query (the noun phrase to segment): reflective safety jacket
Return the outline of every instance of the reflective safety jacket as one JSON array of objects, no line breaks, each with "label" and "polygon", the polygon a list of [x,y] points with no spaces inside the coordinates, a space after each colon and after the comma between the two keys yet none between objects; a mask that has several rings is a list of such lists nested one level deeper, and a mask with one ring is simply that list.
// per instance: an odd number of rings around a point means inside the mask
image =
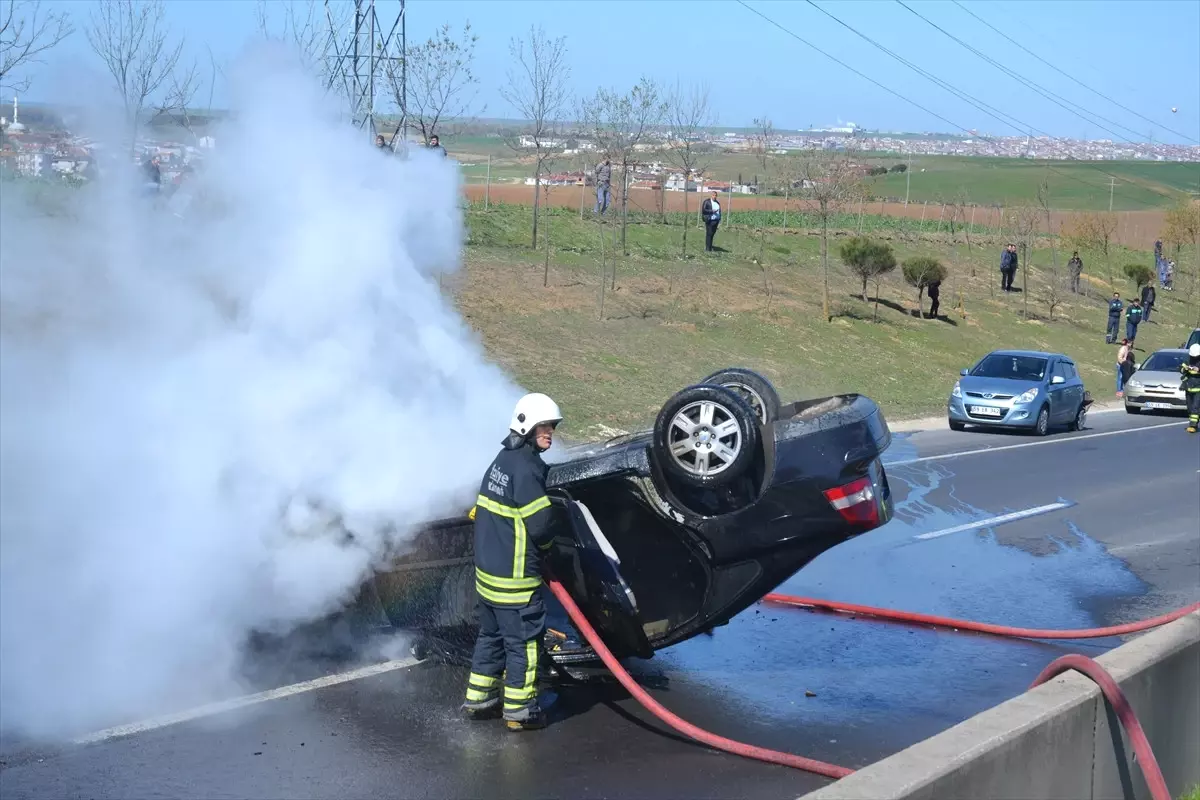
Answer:
[{"label": "reflective safety jacket", "polygon": [[474,552],[477,592],[484,601],[493,606],[522,606],[529,603],[535,590],[542,584],[540,557],[552,544],[554,511],[546,493],[545,480],[548,468],[532,444],[515,434],[511,434],[483,477],[475,507],[471,510],[474,521]]},{"label": "reflective safety jacket", "polygon": [[1196,393],[1200,392],[1200,359],[1189,358],[1182,363],[1180,369],[1182,376],[1181,384],[1185,392],[1190,393]]}]

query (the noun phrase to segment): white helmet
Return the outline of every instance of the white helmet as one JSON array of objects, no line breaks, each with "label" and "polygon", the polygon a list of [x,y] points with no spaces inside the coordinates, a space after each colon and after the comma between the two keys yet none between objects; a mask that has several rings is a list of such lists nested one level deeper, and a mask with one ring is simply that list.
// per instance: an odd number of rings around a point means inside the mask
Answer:
[{"label": "white helmet", "polygon": [[527,434],[537,425],[544,422],[557,423],[562,420],[562,414],[557,404],[547,395],[540,393],[529,393],[519,399],[514,409],[510,425],[510,429],[523,436]]},{"label": "white helmet", "polygon": [[1195,343],[1190,346],[1188,350],[1188,355],[1193,358],[1200,357],[1200,343]]}]

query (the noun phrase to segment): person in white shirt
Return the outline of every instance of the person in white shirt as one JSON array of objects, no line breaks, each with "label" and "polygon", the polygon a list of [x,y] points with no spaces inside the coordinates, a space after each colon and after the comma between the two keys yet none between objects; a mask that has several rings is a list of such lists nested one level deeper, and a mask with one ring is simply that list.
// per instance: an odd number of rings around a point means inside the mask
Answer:
[{"label": "person in white shirt", "polygon": [[719,224],[721,216],[721,211],[717,191],[713,190],[710,198],[705,200],[702,206],[701,212],[706,228],[706,234],[705,251],[713,251],[713,238]]}]

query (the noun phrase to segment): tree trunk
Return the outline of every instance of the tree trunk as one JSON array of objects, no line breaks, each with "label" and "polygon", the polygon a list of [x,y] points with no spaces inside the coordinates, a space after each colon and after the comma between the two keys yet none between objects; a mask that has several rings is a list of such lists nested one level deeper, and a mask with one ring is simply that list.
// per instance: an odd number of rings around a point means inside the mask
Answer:
[{"label": "tree trunk", "polygon": [[544,276],[543,286],[548,288],[548,281],[550,262],[550,238],[548,234],[544,235],[545,247]]},{"label": "tree trunk", "polygon": [[880,289],[880,284],[877,280],[876,285],[874,309],[873,318],[873,322],[878,322],[878,312]]},{"label": "tree trunk", "polygon": [[[621,229],[621,248],[623,256],[628,256],[626,232],[627,228],[627,211],[629,184],[628,169],[628,164],[624,164],[623,169],[622,212]],[[614,262],[614,273],[615,271],[615,260]]]},{"label": "tree trunk", "polygon": [[540,174],[542,165],[539,157],[535,167],[535,192],[533,212],[532,239],[532,243],[531,247],[536,250],[537,246],[537,237],[540,202]]},{"label": "tree trunk", "polygon": [[864,303],[867,302],[866,294],[868,279],[866,275],[861,276],[862,282],[861,298]]},{"label": "tree trunk", "polygon": [[918,303],[917,308],[918,314],[918,318],[923,318],[924,314],[923,309],[923,303],[924,287],[919,285],[918,290]]},{"label": "tree trunk", "polygon": [[688,224],[690,220],[688,209],[688,195],[685,176],[685,182],[683,194],[684,200],[684,211],[682,219],[682,236],[681,257],[686,257],[687,231],[689,226]]},{"label": "tree trunk", "polygon": [[823,313],[826,321],[831,322],[829,295],[828,252],[827,234],[828,228],[828,218],[827,207],[822,202],[822,223],[821,246],[823,281]]}]

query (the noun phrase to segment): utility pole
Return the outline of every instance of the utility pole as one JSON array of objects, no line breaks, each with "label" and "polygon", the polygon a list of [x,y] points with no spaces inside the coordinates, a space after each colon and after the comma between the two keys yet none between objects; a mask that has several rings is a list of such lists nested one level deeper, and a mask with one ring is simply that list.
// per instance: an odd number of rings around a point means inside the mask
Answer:
[{"label": "utility pole", "polygon": [[906,193],[904,206],[907,209],[909,201],[910,186],[911,180],[911,149],[908,153],[908,163],[905,170],[906,178]]},{"label": "utility pole", "polygon": [[1109,212],[1111,213],[1113,209],[1113,197],[1115,186],[1115,178],[1110,177],[1110,195]]}]

